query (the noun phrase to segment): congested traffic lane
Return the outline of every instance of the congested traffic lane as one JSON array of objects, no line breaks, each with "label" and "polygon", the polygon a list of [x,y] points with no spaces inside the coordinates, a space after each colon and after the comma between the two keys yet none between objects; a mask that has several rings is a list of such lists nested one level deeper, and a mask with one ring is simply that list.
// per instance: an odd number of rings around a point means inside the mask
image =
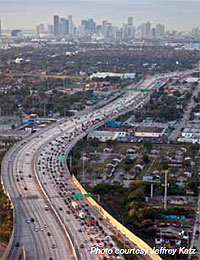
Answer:
[{"label": "congested traffic lane", "polygon": [[[22,245],[26,248],[27,259],[61,259],[66,256],[70,259],[75,259],[70,255],[72,254],[71,250],[66,245],[66,238],[55,217],[51,212],[45,213],[44,211],[45,199],[40,189],[33,173],[32,160],[32,155],[40,145],[40,142],[36,136],[26,143],[24,142],[14,146],[4,159],[2,166],[2,177],[4,181],[4,185],[14,203],[16,211],[16,222],[15,224],[16,230],[14,238],[14,242],[9,254],[8,259],[15,259],[19,252]],[[51,237],[48,236],[49,229],[51,229]]]}]

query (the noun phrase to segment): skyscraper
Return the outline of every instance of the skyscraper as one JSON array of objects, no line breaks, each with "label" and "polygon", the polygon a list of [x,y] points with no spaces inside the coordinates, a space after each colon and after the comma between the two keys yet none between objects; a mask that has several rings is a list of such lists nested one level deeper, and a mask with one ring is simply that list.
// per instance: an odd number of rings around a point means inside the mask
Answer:
[{"label": "skyscraper", "polygon": [[63,36],[61,37],[65,36],[66,32],[65,34],[66,28],[65,30],[66,24],[66,19],[64,18],[60,18],[60,25],[59,23],[60,27],[60,36]]},{"label": "skyscraper", "polygon": [[133,17],[128,17],[128,26],[133,26]]},{"label": "skyscraper", "polygon": [[140,27],[141,34],[141,38],[149,38],[147,39],[151,38],[151,26],[150,22],[149,22],[142,24]]},{"label": "skyscraper", "polygon": [[156,37],[156,29],[154,28],[152,28],[151,33],[152,38],[155,39]]},{"label": "skyscraper", "polygon": [[65,21],[65,35],[69,35],[69,20],[67,18]]},{"label": "skyscraper", "polygon": [[59,36],[60,32],[60,31],[59,28],[60,30],[59,26],[60,28],[59,21],[59,16],[57,15],[55,15],[53,21],[54,36],[57,37]]},{"label": "skyscraper", "polygon": [[53,25],[49,24],[47,26],[47,34],[49,35],[53,35]]},{"label": "skyscraper", "polygon": [[45,33],[45,28],[44,24],[41,24],[36,27],[36,32],[39,37],[40,35]]},{"label": "skyscraper", "polygon": [[69,15],[68,17],[69,31],[69,35],[72,36],[74,35],[74,28],[72,15]]},{"label": "skyscraper", "polygon": [[158,38],[159,39],[164,37],[165,29],[164,25],[160,24],[157,24],[156,27],[156,38]]}]

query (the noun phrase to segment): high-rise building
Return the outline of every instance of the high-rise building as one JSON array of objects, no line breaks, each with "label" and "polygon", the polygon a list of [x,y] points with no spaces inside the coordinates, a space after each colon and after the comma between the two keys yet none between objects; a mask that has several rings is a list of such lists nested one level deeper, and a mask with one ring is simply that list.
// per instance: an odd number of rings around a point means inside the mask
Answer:
[{"label": "high-rise building", "polygon": [[74,35],[74,27],[72,15],[69,15],[68,18],[69,31],[69,35],[72,36]]},{"label": "high-rise building", "polygon": [[60,36],[63,36],[61,37],[65,36],[65,34],[66,28],[65,30],[66,24],[66,19],[64,18],[60,18],[60,25],[59,23],[60,27]]},{"label": "high-rise building", "polygon": [[88,20],[82,20],[81,23],[81,27],[84,32],[87,32],[94,33],[96,29],[96,24],[93,20],[92,18]]},{"label": "high-rise building", "polygon": [[53,35],[53,25],[49,24],[47,26],[47,34],[49,35]]},{"label": "high-rise building", "polygon": [[40,35],[45,33],[45,28],[44,24],[39,24],[41,25],[36,26],[36,33],[39,37]]},{"label": "high-rise building", "polygon": [[195,27],[191,29],[191,35],[192,37],[196,37],[200,36],[200,28],[196,27]]},{"label": "high-rise building", "polygon": [[149,22],[142,24],[140,27],[141,34],[141,38],[146,38],[147,39],[151,38],[151,26],[150,22]]},{"label": "high-rise building", "polygon": [[151,24],[152,23],[148,22],[146,24],[146,38],[151,38]]},{"label": "high-rise building", "polygon": [[157,24],[156,27],[156,38],[160,39],[164,37],[165,32],[165,28],[164,25],[160,24]]},{"label": "high-rise building", "polygon": [[133,26],[133,17],[128,17],[128,26]]},{"label": "high-rise building", "polygon": [[60,28],[58,27],[60,27],[59,22],[59,16],[57,15],[55,15],[53,19],[53,24],[54,36],[57,37],[58,37],[60,33],[60,29],[59,31]]},{"label": "high-rise building", "polygon": [[69,34],[69,21],[67,19],[63,18],[61,18],[60,21],[60,36],[64,37]]},{"label": "high-rise building", "polygon": [[156,37],[156,28],[152,28],[151,33],[152,38],[155,39]]},{"label": "high-rise building", "polygon": [[65,35],[69,35],[69,20],[67,18],[65,21]]},{"label": "high-rise building", "polygon": [[109,25],[108,21],[103,21],[102,24],[102,32],[103,36],[106,36],[107,34],[108,25]]}]

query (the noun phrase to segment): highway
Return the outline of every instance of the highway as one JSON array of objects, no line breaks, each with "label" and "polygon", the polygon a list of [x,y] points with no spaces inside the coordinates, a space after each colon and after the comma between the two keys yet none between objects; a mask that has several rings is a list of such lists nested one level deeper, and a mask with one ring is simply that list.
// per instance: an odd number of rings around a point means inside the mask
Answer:
[{"label": "highway", "polygon": [[[66,156],[77,141],[99,125],[105,123],[109,118],[113,118],[125,112],[142,106],[145,100],[149,98],[145,93],[131,91],[124,94],[119,98],[104,106],[94,111],[85,111],[78,115],[68,119],[64,119],[58,123],[33,135],[14,145],[4,158],[2,165],[2,178],[5,189],[9,194],[15,206],[15,223],[14,242],[11,247],[8,256],[4,259],[11,260],[15,259],[21,246],[25,247],[27,256],[27,260],[32,260],[79,259],[83,260],[102,259],[123,259],[123,256],[119,256],[113,255],[102,258],[102,255],[98,255],[90,254],[89,250],[91,246],[106,247],[110,248],[117,247],[110,236],[116,235],[112,228],[107,220],[101,218],[101,214],[89,204],[85,198],[76,201],[76,205],[73,205],[74,200],[73,195],[79,192],[73,182],[69,173],[66,169],[65,161],[61,160],[59,156]],[[159,79],[155,79],[139,85],[139,88],[152,90]],[[146,255],[138,258],[143,259],[160,259],[159,257]],[[163,82],[172,76],[171,75],[165,76]],[[140,245],[134,245],[136,248]]]},{"label": "highway", "polygon": [[[31,155],[40,144],[36,138],[32,138],[28,143],[22,145],[20,144],[13,147],[4,159],[2,169],[2,175],[5,187],[10,187],[9,192],[17,210],[15,218],[17,231],[14,238],[14,243],[8,259],[15,259],[15,255],[18,255],[19,248],[22,244],[26,249],[27,255],[27,259],[51,259],[62,259],[67,256],[70,259],[75,259],[75,257],[71,257],[73,250],[72,248],[66,246],[66,237],[63,230],[60,227],[59,223],[54,215],[51,211],[47,212],[44,211],[44,207],[46,200],[42,193],[34,175],[33,174],[33,168]],[[51,229],[51,236],[48,238],[48,233]],[[27,150],[30,155],[29,157],[27,154]]]}]

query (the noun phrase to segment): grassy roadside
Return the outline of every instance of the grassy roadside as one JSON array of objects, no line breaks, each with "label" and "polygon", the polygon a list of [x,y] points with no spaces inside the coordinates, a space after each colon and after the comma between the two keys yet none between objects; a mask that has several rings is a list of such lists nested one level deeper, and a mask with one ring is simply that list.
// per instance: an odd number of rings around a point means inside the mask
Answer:
[{"label": "grassy roadside", "polygon": [[[115,241],[115,242],[118,247],[118,248],[123,249],[121,248],[128,249],[125,245],[125,248],[124,245],[117,237],[113,236],[112,239],[113,237],[113,241]],[[125,254],[123,255],[124,259],[129,260],[138,260],[139,258],[135,255],[127,255]]]},{"label": "grassy roadside", "polygon": [[[11,205],[9,199],[5,193],[4,192],[2,185],[0,183],[0,242],[6,244],[8,244],[12,231],[13,227],[13,210],[11,207]],[[0,166],[1,168],[1,163],[4,155],[6,154],[4,153],[0,155]]]}]

